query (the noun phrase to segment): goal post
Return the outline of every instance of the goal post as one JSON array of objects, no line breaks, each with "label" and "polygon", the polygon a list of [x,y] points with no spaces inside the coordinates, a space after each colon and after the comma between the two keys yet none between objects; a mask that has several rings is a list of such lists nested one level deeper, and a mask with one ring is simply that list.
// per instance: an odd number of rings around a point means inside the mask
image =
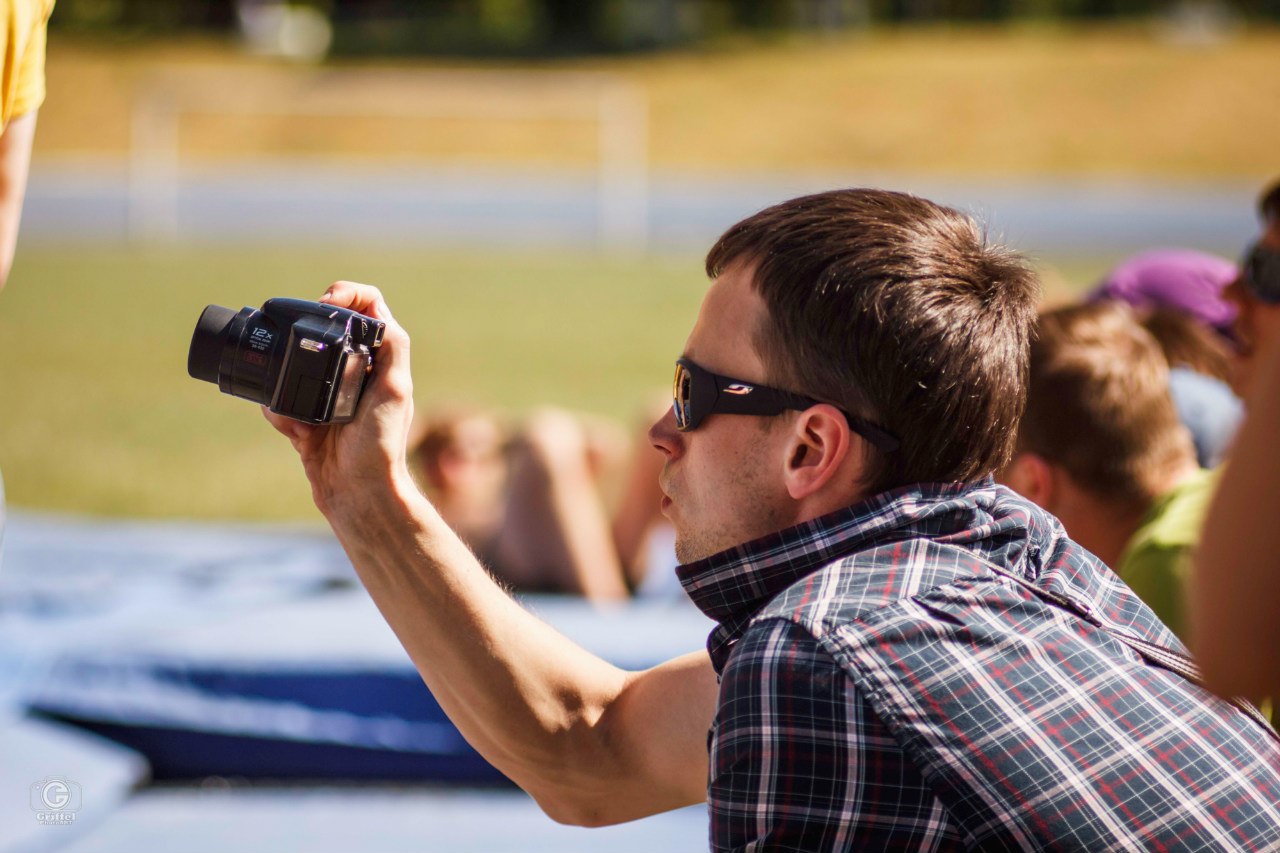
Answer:
[{"label": "goal post", "polygon": [[[411,81],[414,97],[348,98],[340,104],[315,92],[332,87],[299,87],[300,96],[255,99],[229,96],[223,89],[173,76],[144,88],[132,107],[129,167],[128,229],[131,241],[170,242],[180,237],[179,204],[182,155],[180,127],[184,116],[199,115],[258,118],[312,118],[348,121],[356,118],[522,122],[570,121],[595,125],[595,182],[596,243],[610,250],[641,251],[647,248],[649,233],[648,107],[643,93],[635,86],[613,75],[552,72],[478,72],[420,71],[396,73],[397,82]],[[338,79],[347,93],[378,76],[378,72],[329,72],[328,82]],[[208,69],[206,83],[217,73]]]}]

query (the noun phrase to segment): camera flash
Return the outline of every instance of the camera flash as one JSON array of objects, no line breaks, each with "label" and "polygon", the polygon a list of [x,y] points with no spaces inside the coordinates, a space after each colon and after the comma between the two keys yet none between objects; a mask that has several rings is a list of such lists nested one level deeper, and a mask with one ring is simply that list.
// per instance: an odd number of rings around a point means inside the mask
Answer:
[{"label": "camera flash", "polygon": [[300,342],[300,346],[304,349],[315,352],[323,351],[328,346],[324,343],[310,339],[304,338]]}]

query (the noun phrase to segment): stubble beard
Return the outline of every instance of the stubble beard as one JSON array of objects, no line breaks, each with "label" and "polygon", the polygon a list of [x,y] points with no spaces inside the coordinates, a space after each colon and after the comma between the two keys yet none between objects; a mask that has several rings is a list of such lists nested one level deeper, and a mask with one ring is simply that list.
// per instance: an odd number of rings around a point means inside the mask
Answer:
[{"label": "stubble beard", "polygon": [[[733,517],[737,523],[731,526],[703,524],[691,527],[675,523],[675,552],[678,562],[682,565],[693,563],[785,528],[790,523],[782,509],[763,500],[764,492],[748,481],[740,481],[735,490],[737,494],[746,496],[746,501],[739,501],[739,510]],[[727,496],[723,499],[727,505],[733,503]]]}]

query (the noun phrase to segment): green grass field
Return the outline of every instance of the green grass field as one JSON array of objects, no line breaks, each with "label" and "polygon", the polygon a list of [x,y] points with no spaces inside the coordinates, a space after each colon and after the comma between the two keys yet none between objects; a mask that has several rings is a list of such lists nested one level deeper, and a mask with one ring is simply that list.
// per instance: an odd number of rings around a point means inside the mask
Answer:
[{"label": "green grass field", "polygon": [[0,338],[7,342],[0,378],[5,414],[0,420],[0,465],[12,505],[114,515],[311,518],[310,498],[292,451],[263,421],[257,407],[186,376],[186,358],[193,325],[207,302],[239,308],[278,294],[314,298],[336,277],[377,283],[412,336],[417,397],[423,404],[463,401],[519,411],[543,402],[628,418],[646,394],[662,388],[701,296],[703,280],[697,260],[616,262],[597,257],[446,255],[393,251],[199,249],[138,253],[118,250],[24,249],[0,303]]},{"label": "green grass field", "polygon": [[[318,519],[293,451],[263,420],[257,407],[186,376],[186,358],[192,329],[203,307],[211,302],[237,308],[279,295],[315,298],[336,277],[377,283],[412,336],[415,392],[420,407],[464,401],[515,413],[543,403],[605,414],[634,423],[643,401],[665,390],[671,366],[690,327],[705,285],[699,258],[612,259],[594,254],[428,254],[406,250],[346,250],[209,248],[150,251],[23,247],[9,285],[0,296],[0,340],[7,342],[0,368],[0,466],[12,506],[114,516],[274,519]],[[1088,281],[1105,267],[1104,262],[1077,263],[1047,276],[1051,294]]]},{"label": "green grass field", "polygon": [[[0,296],[1,466],[12,505],[109,515],[316,519],[292,450],[262,420],[256,407],[186,377],[185,360],[192,328],[204,304],[257,305],[270,295],[315,296],[336,277],[380,284],[412,336],[419,405],[462,400],[516,412],[544,402],[631,419],[643,399],[664,386],[704,288],[699,258],[616,260],[590,254],[443,254],[398,250],[183,248],[145,253],[22,243],[10,285]],[[1264,178],[1274,173],[1280,111],[1262,108],[1280,101],[1280,29],[1248,29],[1220,42],[1191,47],[1170,42],[1151,27],[933,27],[734,43],[666,54],[529,63],[444,61],[339,63],[320,69],[298,68],[247,55],[229,42],[191,41],[109,43],[59,34],[49,43],[49,98],[41,110],[35,162],[79,155],[119,159],[129,150],[131,106],[148,85],[198,72],[260,106],[310,86],[347,98],[416,100],[424,93],[420,70],[501,68],[537,74],[558,71],[608,72],[638,87],[649,104],[649,156],[655,169],[845,170],[964,175],[1116,175],[1187,179]],[[279,116],[240,121],[217,111],[187,116],[180,133],[183,161],[269,154],[498,160],[589,164],[595,157],[593,128],[530,122],[303,121]],[[1051,297],[1085,285],[1115,259],[1078,260],[1046,275]]]}]

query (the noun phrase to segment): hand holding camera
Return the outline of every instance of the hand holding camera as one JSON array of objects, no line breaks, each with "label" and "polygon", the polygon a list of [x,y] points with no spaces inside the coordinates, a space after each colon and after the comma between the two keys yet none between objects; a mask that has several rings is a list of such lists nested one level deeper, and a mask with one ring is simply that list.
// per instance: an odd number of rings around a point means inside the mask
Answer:
[{"label": "hand holding camera", "polygon": [[244,308],[238,313],[218,305],[207,305],[196,326],[189,349],[188,372],[194,378],[217,383],[223,392],[260,403],[276,413],[307,423],[348,423],[353,417],[373,362],[373,351],[381,346],[386,323],[345,308],[297,299],[268,299],[260,309]]},{"label": "hand holding camera", "polygon": [[411,482],[403,456],[413,415],[408,336],[393,318],[377,287],[343,281],[331,285],[319,302],[285,299],[270,299],[259,309],[246,308],[237,313],[217,305],[206,308],[193,335],[188,367],[193,377],[218,384],[224,392],[263,404],[267,420],[291,441],[301,458],[318,507],[326,514],[363,503],[373,492],[355,487],[362,484],[377,491]]}]

